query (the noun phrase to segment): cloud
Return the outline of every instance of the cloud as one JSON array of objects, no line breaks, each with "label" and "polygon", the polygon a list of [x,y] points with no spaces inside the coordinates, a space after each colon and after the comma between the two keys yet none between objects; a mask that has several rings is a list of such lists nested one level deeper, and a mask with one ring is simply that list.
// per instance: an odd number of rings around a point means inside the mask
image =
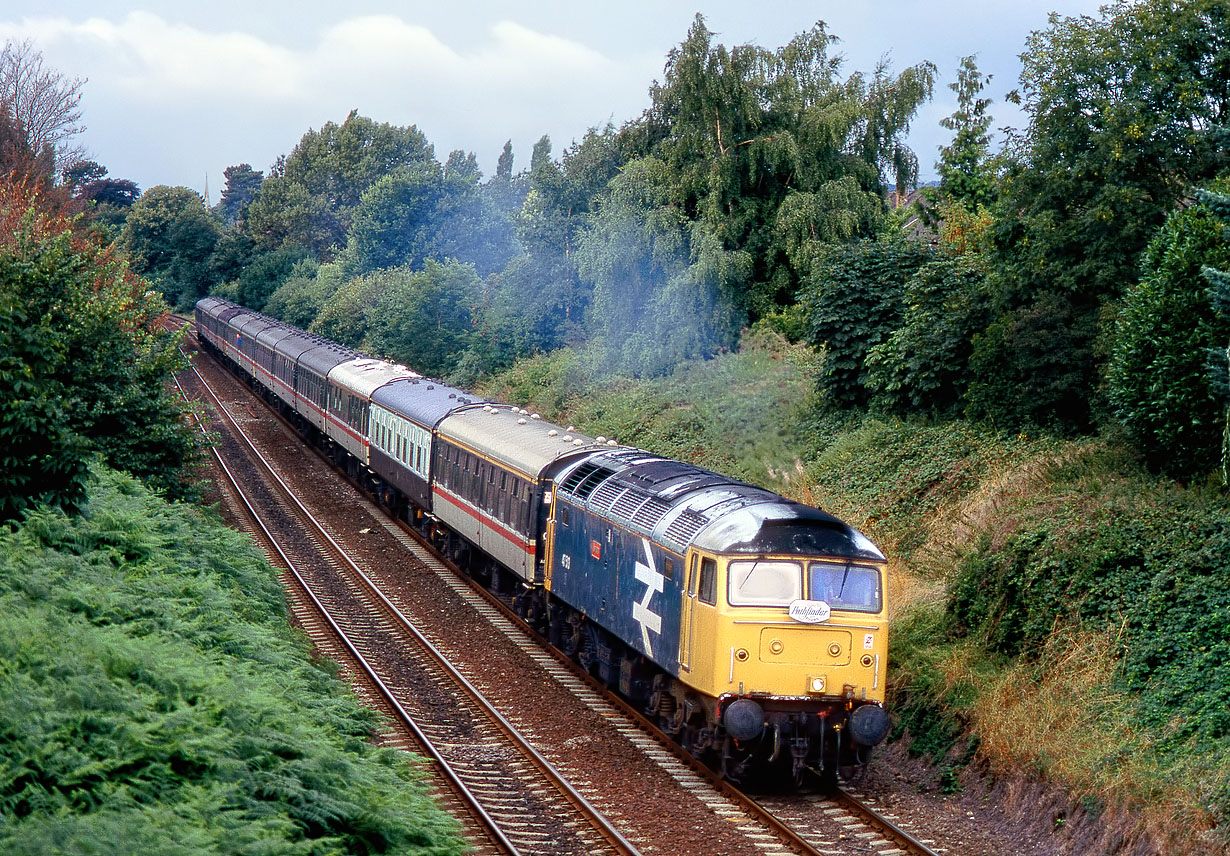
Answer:
[{"label": "cloud", "polygon": [[96,17],[77,23],[61,18],[27,18],[18,25],[0,23],[0,34],[10,38],[31,38],[59,68],[72,67],[74,73],[89,77],[93,88],[132,100],[159,103],[202,95],[267,101],[307,97],[303,59],[288,50],[240,32],[207,32],[185,25],[171,23],[154,14],[137,11],[116,22]]}]

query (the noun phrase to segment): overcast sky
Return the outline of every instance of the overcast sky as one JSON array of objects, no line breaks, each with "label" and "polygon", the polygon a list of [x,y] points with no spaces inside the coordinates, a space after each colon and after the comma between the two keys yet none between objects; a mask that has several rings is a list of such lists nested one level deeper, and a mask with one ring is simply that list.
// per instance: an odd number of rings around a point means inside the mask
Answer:
[{"label": "overcast sky", "polygon": [[148,0],[5,0],[0,11],[0,41],[31,39],[50,64],[69,77],[83,77],[84,146],[114,177],[135,180],[142,190],[161,184],[189,186],[218,200],[224,167],[245,162],[265,172],[278,155],[288,153],[307,130],[343,120],[353,108],[376,121],[418,126],[433,144],[439,160],[456,148],[475,153],[485,174],[490,175],[505,141],[512,139],[516,171],[527,167],[534,141],[548,133],[555,157],[589,128],[636,118],[648,105],[648,86],[661,78],[667,52],[683,40],[696,13],[702,13],[717,43],[778,48],[822,19],[845,58],[843,73],[871,72],[882,57],[897,71],[924,60],[935,62],[940,73],[934,100],[916,116],[910,138],[927,180],[950,134],[937,124],[956,106],[951,90],[961,56],[977,53],[980,70],[994,75],[989,91],[996,127],[1023,125],[1023,117],[1002,99],[1016,84],[1027,33],[1046,27],[1048,14],[1097,14],[1095,0],[817,0],[813,2],[732,0],[625,0],[621,3],[442,0],[423,2],[214,0],[189,4]]}]

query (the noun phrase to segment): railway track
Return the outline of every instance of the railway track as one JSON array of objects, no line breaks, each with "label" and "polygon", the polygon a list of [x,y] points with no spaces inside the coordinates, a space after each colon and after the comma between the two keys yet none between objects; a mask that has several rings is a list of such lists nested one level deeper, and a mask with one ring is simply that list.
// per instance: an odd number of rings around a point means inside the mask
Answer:
[{"label": "railway track", "polygon": [[[822,795],[785,795],[758,802],[716,778],[636,714],[621,709],[617,715],[625,722],[615,725],[622,737],[668,774],[682,796],[699,801],[717,822],[714,829],[742,838],[751,852],[816,854],[874,853],[885,854],[935,854],[929,847],[850,794]],[[411,530],[381,516],[377,525],[414,557],[414,562],[438,577],[485,620],[516,645],[554,680],[605,719],[612,719],[623,704],[567,661],[526,639],[526,628],[493,596],[469,585],[468,579],[415,537]],[[362,594],[346,595],[347,610],[356,626],[370,621],[369,615],[393,615],[400,607],[378,591],[405,581],[381,579],[378,573]],[[365,640],[358,648],[375,652],[374,660],[388,647],[401,645],[385,626],[370,626],[362,635]],[[484,755],[484,743],[474,743],[463,731],[442,737],[444,745],[462,755]],[[393,697],[421,694],[414,666],[406,666],[390,691]],[[587,774],[566,760],[558,762],[561,776],[585,781]],[[444,650],[452,647],[446,636],[427,640],[425,646]],[[704,852],[736,852],[721,842],[710,839]],[[595,846],[591,839],[580,852],[622,852]],[[524,800],[536,812],[554,799]],[[386,698],[372,698],[386,712],[395,705]],[[544,850],[523,852],[570,852],[552,843]],[[572,828],[555,820],[547,822],[550,829]],[[661,849],[661,845],[650,842],[644,852]],[[441,655],[448,660],[457,654],[447,649]],[[478,779],[491,782],[490,770]],[[450,703],[446,693],[442,703],[446,711]],[[355,497],[348,501],[367,504],[366,500]],[[292,496],[295,491],[287,486],[284,496]],[[221,413],[227,409],[220,401],[216,405]],[[534,723],[520,727],[533,732]],[[473,684],[473,674],[461,680]],[[548,839],[532,835],[540,844]],[[334,553],[343,549],[335,544],[331,548]],[[328,652],[345,663],[347,658]],[[666,852],[688,852],[686,848]]]},{"label": "railway track", "polygon": [[[436,790],[473,820],[469,832],[482,852],[517,854],[638,854],[638,850],[559,773],[449,662],[376,587],[308,509],[302,505],[257,448],[249,443],[245,454],[265,467],[269,482],[239,472],[231,453],[215,452],[236,499],[245,507],[259,536],[286,571],[297,616],[317,646],[348,667],[369,701],[375,701],[388,718],[387,742],[429,755],[440,778]],[[215,404],[241,438],[244,430],[215,396]],[[203,388],[212,396],[208,383],[197,374]]]}]

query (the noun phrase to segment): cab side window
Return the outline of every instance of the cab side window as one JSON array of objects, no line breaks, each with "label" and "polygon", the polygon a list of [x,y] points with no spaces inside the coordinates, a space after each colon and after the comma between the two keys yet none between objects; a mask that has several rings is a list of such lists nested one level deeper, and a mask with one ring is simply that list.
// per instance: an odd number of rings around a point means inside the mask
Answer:
[{"label": "cab side window", "polygon": [[716,560],[706,557],[701,560],[700,578],[697,594],[699,600],[703,603],[714,605],[716,601]]}]

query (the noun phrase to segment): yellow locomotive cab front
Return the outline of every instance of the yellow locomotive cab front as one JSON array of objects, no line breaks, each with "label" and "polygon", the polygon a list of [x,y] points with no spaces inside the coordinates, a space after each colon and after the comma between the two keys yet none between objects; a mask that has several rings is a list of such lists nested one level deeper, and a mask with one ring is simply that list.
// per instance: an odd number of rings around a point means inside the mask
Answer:
[{"label": "yellow locomotive cab front", "polygon": [[722,559],[695,553],[689,560],[689,579],[683,606],[680,660],[692,687],[715,698],[724,694],[828,697],[883,702],[887,614],[883,567],[869,562],[856,563],[794,556]]},{"label": "yellow locomotive cab front", "polygon": [[[694,550],[688,559],[688,578],[681,613],[680,678],[700,695],[717,700],[715,715],[737,741],[748,742],[770,735],[775,742],[808,732],[828,732],[843,758],[860,743],[879,742],[888,726],[883,710],[887,656],[887,605],[884,564],[872,561],[797,556],[710,556]],[[864,734],[843,734],[859,720],[863,720]],[[873,708],[854,718],[852,712],[862,707]]]}]

